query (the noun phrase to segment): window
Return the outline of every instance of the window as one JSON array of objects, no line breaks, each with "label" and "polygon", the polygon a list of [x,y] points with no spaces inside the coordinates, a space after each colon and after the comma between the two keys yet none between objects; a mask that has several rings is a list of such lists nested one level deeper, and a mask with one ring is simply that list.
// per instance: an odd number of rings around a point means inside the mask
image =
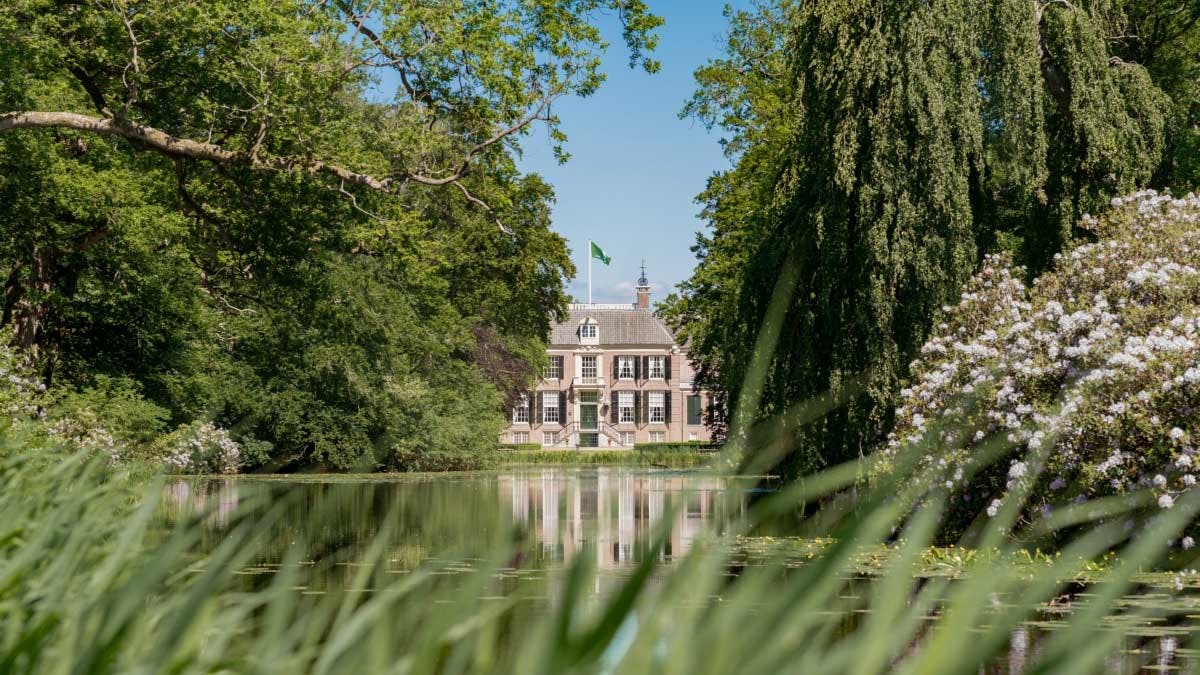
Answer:
[{"label": "window", "polygon": [[512,437],[512,442],[515,444],[524,444],[529,443],[529,432],[513,432]]},{"label": "window", "polygon": [[660,443],[665,442],[665,432],[661,431],[650,431],[649,434],[649,442],[656,443]]},{"label": "window", "polygon": [[648,377],[651,379],[665,379],[665,369],[664,365],[665,357],[661,356],[649,356],[649,370]]},{"label": "window", "polygon": [[543,432],[543,446],[554,446],[558,444],[558,436],[556,432]]},{"label": "window", "polygon": [[583,391],[578,394],[580,404],[581,403],[588,404],[599,403],[599,394],[595,391]]},{"label": "window", "polygon": [[694,432],[689,432],[689,441],[694,441],[698,440],[698,438],[697,433],[693,431]]},{"label": "window", "polygon": [[598,369],[597,356],[585,356],[587,355],[581,357],[581,376],[586,380],[590,379],[595,380],[598,374]]},{"label": "window", "polygon": [[661,423],[665,422],[665,396],[664,392],[648,392],[649,423]]},{"label": "window", "polygon": [[620,432],[620,442],[622,446],[629,446],[634,445],[635,441],[635,436],[634,432]]},{"label": "window", "polygon": [[513,409],[513,423],[529,423],[529,402],[527,396],[522,396],[516,405]]},{"label": "window", "polygon": [[635,422],[635,409],[634,392],[618,392],[618,408],[619,410],[618,423],[631,423]]},{"label": "window", "polygon": [[594,318],[586,317],[581,322],[578,329],[579,340],[581,344],[594,345],[599,344],[599,327]]},{"label": "window", "polygon": [[633,379],[635,370],[634,363],[634,357],[630,356],[620,356],[618,359],[618,378],[624,380]]},{"label": "window", "polygon": [[542,418],[544,423],[556,424],[561,422],[560,417],[560,392],[544,392],[542,396],[543,400]]},{"label": "window", "polygon": [[543,376],[546,379],[560,379],[563,374],[563,356],[551,356],[549,363],[544,369]]},{"label": "window", "polygon": [[691,395],[687,397],[687,425],[699,425],[702,423],[701,416],[701,397],[697,395]]}]

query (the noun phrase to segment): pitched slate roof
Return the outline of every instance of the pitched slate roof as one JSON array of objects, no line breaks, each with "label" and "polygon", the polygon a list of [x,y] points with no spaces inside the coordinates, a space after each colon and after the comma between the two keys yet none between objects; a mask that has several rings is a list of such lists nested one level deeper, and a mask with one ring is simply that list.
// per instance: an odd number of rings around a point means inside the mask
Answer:
[{"label": "pitched slate roof", "polygon": [[598,305],[572,304],[566,321],[552,325],[550,344],[558,346],[568,345],[573,346],[580,344],[577,327],[585,318],[590,317],[598,323],[599,345],[656,345],[669,346],[675,344],[675,338],[667,327],[647,309],[640,309],[632,305]]}]

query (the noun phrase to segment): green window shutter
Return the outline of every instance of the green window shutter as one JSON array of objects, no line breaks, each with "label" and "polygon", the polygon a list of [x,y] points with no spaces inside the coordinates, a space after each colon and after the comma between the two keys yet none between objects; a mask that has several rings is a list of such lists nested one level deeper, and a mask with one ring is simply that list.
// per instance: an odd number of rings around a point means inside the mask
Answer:
[{"label": "green window shutter", "polygon": [[531,398],[531,401],[536,405],[534,413],[531,417],[535,424],[541,424],[543,420],[543,409],[542,405],[543,399],[543,392],[537,392],[535,397]]},{"label": "green window shutter", "polygon": [[649,379],[650,372],[649,367],[649,356],[644,356],[641,358],[642,364],[642,375],[643,379]]},{"label": "green window shutter", "polygon": [[641,359],[636,356],[632,357],[634,365],[634,375],[635,381],[641,379]]},{"label": "green window shutter", "polygon": [[641,403],[642,396],[640,391],[634,391],[634,408],[635,424],[641,424],[644,418],[642,414]]},{"label": "green window shutter", "polygon": [[671,372],[672,357],[668,355],[664,359],[664,378],[667,382],[671,380]]},{"label": "green window shutter", "polygon": [[672,397],[670,391],[666,391],[662,394],[664,395],[664,421],[669,424],[671,421],[671,412],[672,408],[671,403]]},{"label": "green window shutter", "polygon": [[697,395],[691,395],[687,397],[687,424],[692,425],[697,425],[701,424],[701,398]]},{"label": "green window shutter", "polygon": [[611,424],[616,424],[619,422],[618,403],[618,394],[615,390],[611,392],[610,417]]},{"label": "green window shutter", "polygon": [[561,425],[566,426],[567,422],[567,411],[566,392],[557,392],[559,407],[559,419]]}]

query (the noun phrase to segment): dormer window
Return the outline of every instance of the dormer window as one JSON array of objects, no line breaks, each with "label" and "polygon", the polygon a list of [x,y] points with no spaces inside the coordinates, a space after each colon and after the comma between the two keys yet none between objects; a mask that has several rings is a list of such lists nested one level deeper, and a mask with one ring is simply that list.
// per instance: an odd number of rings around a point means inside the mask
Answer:
[{"label": "dormer window", "polygon": [[597,322],[592,317],[587,317],[580,323],[579,332],[580,343],[594,345],[599,343],[598,326]]}]

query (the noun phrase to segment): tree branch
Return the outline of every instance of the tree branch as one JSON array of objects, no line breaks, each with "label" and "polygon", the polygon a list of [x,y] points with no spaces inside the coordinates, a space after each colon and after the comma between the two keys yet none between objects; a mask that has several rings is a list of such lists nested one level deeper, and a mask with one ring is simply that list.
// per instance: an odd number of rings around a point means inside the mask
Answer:
[{"label": "tree branch", "polygon": [[76,65],[68,66],[69,72],[78,80],[100,114],[107,118],[111,118],[113,115],[107,104],[106,100],[103,93],[89,74],[81,67]]},{"label": "tree branch", "polygon": [[513,235],[514,231],[503,223],[493,212],[490,206],[482,200],[474,195],[460,182],[453,183],[459,188],[467,199],[484,209],[493,219],[504,234]]},{"label": "tree branch", "polygon": [[[492,209],[482,200],[472,194],[459,180],[465,175],[474,154],[527,122],[523,122],[472,148],[454,173],[445,177],[432,177],[420,174],[404,174],[399,177],[380,178],[312,158],[261,157],[257,154],[258,146],[251,152],[235,152],[212,143],[177,137],[158,129],[120,118],[102,118],[62,111],[23,111],[0,114],[0,133],[17,129],[66,128],[123,138],[141,144],[145,148],[173,158],[188,158],[211,162],[219,166],[238,166],[260,171],[302,171],[311,175],[323,175],[339,180],[338,192],[345,192],[345,185],[356,185],[387,193],[393,193],[407,180],[430,186],[456,185],[468,200],[481,207],[493,217],[502,231],[509,235],[514,232],[496,218]],[[547,101],[526,119],[531,119],[549,104],[550,96]]]},{"label": "tree branch", "polygon": [[[113,7],[114,12],[120,15],[130,41],[131,47],[130,62],[122,72],[121,78],[127,93],[125,105],[130,108],[137,100],[142,74],[139,53],[139,42],[134,31],[128,8],[123,2],[119,5],[114,0]],[[132,83],[127,79],[126,73],[131,67],[135,71]]]},{"label": "tree branch", "polygon": [[356,32],[365,36],[388,62],[399,71],[402,85],[414,102],[423,100],[427,103],[434,105],[431,93],[427,91],[420,91],[410,84],[407,75],[407,68],[401,67],[401,64],[407,64],[407,58],[397,54],[383,42],[379,35],[366,25],[364,18],[358,15],[346,0],[336,0],[335,4],[347,17],[354,24]]},{"label": "tree branch", "polygon": [[[357,185],[384,192],[390,192],[399,184],[395,178],[379,178],[312,158],[254,157],[246,153],[232,151],[215,144],[177,137],[158,129],[127,120],[114,118],[99,118],[70,112],[50,111],[23,111],[0,114],[0,132],[18,129],[45,128],[67,128],[123,138],[143,144],[146,148],[172,157],[183,157],[203,160],[226,166],[241,166],[262,171],[301,171],[314,175],[324,175],[336,178],[348,184]],[[427,184],[446,184],[454,181],[448,179]]]},{"label": "tree branch", "polygon": [[[560,85],[543,97],[528,113],[506,128],[498,130],[485,140],[475,144],[466,152],[458,166],[446,177],[436,177],[421,173],[410,173],[407,177],[415,182],[427,185],[436,186],[456,183],[465,176],[471,162],[481,152],[526,128],[535,121],[549,119],[544,114],[554,100],[566,93],[572,74],[569,74]],[[413,86],[407,77],[410,71],[408,56],[396,53],[383,39],[366,24],[364,17],[357,14],[347,0],[335,0],[335,3],[355,27],[355,31],[366,37],[385,59],[399,72],[401,84],[414,102],[423,101],[428,104],[450,109],[444,102],[434,101],[430,92]],[[437,39],[433,36],[426,45]]]}]

